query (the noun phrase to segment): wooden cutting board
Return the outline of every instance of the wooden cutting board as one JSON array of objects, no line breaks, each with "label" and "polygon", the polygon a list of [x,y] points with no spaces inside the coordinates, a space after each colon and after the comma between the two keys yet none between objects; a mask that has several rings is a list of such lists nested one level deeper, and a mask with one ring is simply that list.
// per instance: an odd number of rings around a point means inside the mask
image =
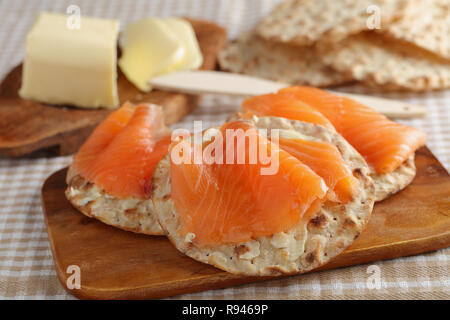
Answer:
[{"label": "wooden cutting board", "polygon": [[[55,173],[46,180],[42,190],[42,199],[51,247],[58,276],[61,282],[68,292],[80,298],[95,299],[139,299],[160,298],[179,294],[226,287],[269,279],[234,275],[196,261],[178,252],[165,237],[139,235],[117,229],[85,216],[74,209],[64,196],[66,168]],[[445,169],[425,146],[418,151],[416,157],[417,175],[412,184],[401,192],[382,202],[376,204],[369,224],[356,241],[343,253],[320,269],[329,269],[416,254],[443,248],[450,246],[450,176]],[[67,290],[66,282],[70,274],[65,272],[70,265],[80,266],[81,276],[81,289]]]},{"label": "wooden cutting board", "polygon": [[[65,155],[74,153],[90,134],[93,129],[112,111],[104,109],[85,109],[62,106],[55,106],[22,99],[18,96],[18,91],[21,85],[22,71],[22,65],[19,65],[8,74],[0,85],[0,153],[8,156],[19,157],[41,149],[51,149],[59,155]],[[157,103],[163,107],[167,124],[171,124],[178,121],[191,111],[197,104],[199,100],[198,96],[189,95],[156,90],[149,93],[141,92],[129,82],[118,67],[118,89],[120,104],[128,100],[136,103],[141,102]],[[214,24],[204,21],[189,19],[194,27],[204,59],[201,69],[206,70],[212,70],[216,68],[217,55],[226,43],[226,30]]]}]

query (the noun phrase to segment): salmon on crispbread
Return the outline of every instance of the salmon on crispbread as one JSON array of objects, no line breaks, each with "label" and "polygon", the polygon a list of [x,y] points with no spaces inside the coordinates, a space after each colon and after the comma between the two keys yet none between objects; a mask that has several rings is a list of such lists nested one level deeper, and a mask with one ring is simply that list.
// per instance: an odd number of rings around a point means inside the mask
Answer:
[{"label": "salmon on crispbread", "polygon": [[66,197],[77,209],[87,216],[95,218],[105,223],[125,230],[152,235],[162,235],[162,230],[154,216],[153,204],[150,198],[151,182],[152,173],[158,162],[167,152],[170,141],[169,131],[165,126],[161,107],[154,105],[142,104],[137,106],[127,103],[108,116],[94,131],[75,156],[67,175],[67,182]]},{"label": "salmon on crispbread", "polygon": [[[212,145],[210,138],[223,129],[255,129],[249,136],[279,155],[279,170],[270,175],[262,175],[260,169],[269,169],[265,165],[214,163],[191,164],[179,163],[176,159],[177,152],[173,153],[181,144],[188,148],[193,147],[190,141],[176,141],[171,145],[169,154],[159,163],[154,173],[152,198],[158,220],[172,242],[178,250],[199,261],[210,264],[229,272],[248,275],[269,275],[301,273],[323,265],[344,250],[361,232],[369,219],[374,201],[374,188],[366,162],[344,139],[334,132],[319,125],[279,118],[263,117],[257,120],[228,122],[223,127],[207,129],[204,133],[203,151]],[[334,162],[322,170],[307,166],[307,157],[314,157],[320,163],[330,161]],[[283,127],[280,137],[285,140],[278,144],[272,139],[271,129]],[[296,151],[294,155],[282,149],[284,144]],[[245,146],[241,144],[239,150],[245,150],[245,159],[249,154]]]}]

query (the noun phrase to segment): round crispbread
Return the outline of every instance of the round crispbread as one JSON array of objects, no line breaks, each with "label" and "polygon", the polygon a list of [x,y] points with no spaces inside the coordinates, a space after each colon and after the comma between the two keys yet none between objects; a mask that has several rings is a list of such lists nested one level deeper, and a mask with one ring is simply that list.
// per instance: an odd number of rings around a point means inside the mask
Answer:
[{"label": "round crispbread", "polygon": [[249,32],[244,34],[234,41],[227,45],[225,49],[220,52],[218,59],[221,69],[226,71],[248,75],[286,83],[301,85],[306,85],[319,87],[330,86],[336,86],[351,81],[351,77],[345,76],[321,62],[316,53],[316,48],[309,46],[297,46],[279,43],[263,39],[253,32]]},{"label": "round crispbread", "polygon": [[376,87],[386,91],[413,91],[418,92],[450,88],[450,61],[442,58],[408,43],[394,40],[381,34],[368,32],[349,37],[336,44],[323,46],[319,51],[322,61],[338,71],[342,72],[367,85]]},{"label": "round crispbread", "polygon": [[375,184],[375,201],[381,201],[400,191],[410,184],[414,178],[416,174],[416,169],[414,159],[415,157],[413,153],[403,164],[401,164],[398,168],[391,172],[386,174],[379,174],[372,170],[371,176]]},{"label": "round crispbread", "polygon": [[380,30],[386,35],[395,39],[411,43],[419,47],[434,53],[446,59],[450,59],[450,2],[447,0],[428,0],[426,1],[418,1],[412,9],[408,11],[404,18],[391,24],[387,28]]},{"label": "round crispbread", "polygon": [[304,138],[329,142],[335,144],[360,184],[359,190],[352,200],[343,205],[329,202],[325,203],[320,211],[309,216],[304,216],[298,224],[291,229],[269,236],[258,237],[244,243],[234,244],[211,245],[200,247],[195,244],[195,238],[191,233],[183,237],[179,232],[183,226],[183,222],[171,198],[170,169],[170,160],[168,155],[159,163],[154,173],[152,183],[153,187],[152,196],[156,215],[162,227],[170,240],[178,250],[199,261],[213,265],[223,270],[238,274],[262,276],[284,274],[291,274],[307,272],[324,264],[341,252],[356,239],[367,223],[371,214],[374,201],[374,187],[373,182],[369,175],[369,170],[363,158],[339,135],[323,127],[307,123],[280,118],[264,117],[255,121],[256,126],[261,129],[281,128],[287,132],[299,134]]},{"label": "round crispbread", "polygon": [[71,166],[68,172],[66,181],[68,185],[65,192],[66,197],[72,205],[85,215],[89,217],[94,218],[106,224],[128,231],[150,235],[165,235],[154,215],[154,209],[151,199],[139,199],[135,198],[119,199],[107,193],[96,185],[87,181],[81,176],[75,172]]},{"label": "round crispbread", "polygon": [[397,19],[402,17],[409,8],[416,1],[404,0],[311,0],[287,0],[278,5],[267,17],[265,17],[257,27],[258,34],[264,38],[280,42],[285,42],[300,45],[309,45],[319,42],[337,42],[345,38],[350,35],[358,33],[371,27],[368,23],[371,16],[378,14],[380,15],[380,23],[382,27]]}]

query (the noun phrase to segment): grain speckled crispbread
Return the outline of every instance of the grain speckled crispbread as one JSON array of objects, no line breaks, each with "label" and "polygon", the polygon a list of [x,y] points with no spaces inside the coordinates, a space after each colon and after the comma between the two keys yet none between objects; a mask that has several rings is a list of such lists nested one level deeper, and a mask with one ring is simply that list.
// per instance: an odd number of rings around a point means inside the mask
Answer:
[{"label": "grain speckled crispbread", "polygon": [[402,16],[412,1],[406,0],[294,0],[287,0],[279,5],[265,18],[261,22],[257,28],[258,34],[264,38],[282,42],[287,42],[300,45],[310,45],[320,40],[322,42],[337,42],[349,35],[354,34],[367,29],[367,20],[373,13],[367,10],[371,6],[377,6],[380,10],[380,20],[382,28],[393,20]]},{"label": "grain speckled crispbread", "polygon": [[195,259],[215,266],[226,271],[238,274],[266,276],[270,275],[302,273],[321,266],[340,253],[359,235],[368,221],[371,213],[374,201],[374,188],[372,179],[368,175],[369,170],[363,158],[341,137],[335,133],[323,127],[307,123],[279,118],[264,117],[259,119],[254,123],[260,128],[277,128],[281,127],[288,131],[293,131],[305,137],[321,141],[327,141],[336,145],[360,184],[360,188],[351,201],[344,205],[328,202],[316,213],[304,216],[298,224],[288,230],[268,236],[257,237],[245,243],[231,244],[210,245],[201,247],[196,245],[194,237],[178,233],[183,226],[183,222],[170,196],[171,192],[170,177],[170,163],[169,156],[160,161],[154,173],[152,182],[153,186],[152,197],[157,218],[173,244],[182,252]]},{"label": "grain speckled crispbread", "polygon": [[448,59],[450,58],[450,1],[446,0],[428,0],[426,1],[416,1],[414,8],[408,12],[404,18],[393,23],[383,30],[387,36],[410,43]]},{"label": "grain speckled crispbread", "polygon": [[253,32],[248,32],[239,37],[238,39],[228,45],[219,55],[219,63],[222,70],[264,78],[271,80],[293,84],[316,86],[321,87],[338,85],[350,81],[351,77],[346,77],[321,62],[317,55],[314,47],[308,46],[297,46],[265,40],[260,37]]},{"label": "grain speckled crispbread", "polygon": [[321,52],[322,61],[336,69],[351,76],[355,79],[363,82],[368,85],[375,86],[387,91],[425,91],[442,89],[450,87],[450,61],[439,57],[415,46],[389,39],[381,34],[373,33],[362,33],[347,38],[339,43],[322,47]]},{"label": "grain speckled crispbread", "polygon": [[374,181],[375,185],[375,201],[381,201],[396,193],[400,191],[410,184],[414,178],[416,174],[416,169],[414,160],[415,156],[414,154],[396,169],[390,173],[384,174],[379,174],[373,171],[372,170],[371,176]]},{"label": "grain speckled crispbread", "polygon": [[138,199],[134,198],[120,199],[108,194],[96,185],[88,182],[70,168],[67,177],[67,187],[65,193],[66,197],[72,205],[85,215],[99,220],[109,225],[128,231],[150,235],[164,235],[163,231],[154,215],[153,202],[149,199]]}]

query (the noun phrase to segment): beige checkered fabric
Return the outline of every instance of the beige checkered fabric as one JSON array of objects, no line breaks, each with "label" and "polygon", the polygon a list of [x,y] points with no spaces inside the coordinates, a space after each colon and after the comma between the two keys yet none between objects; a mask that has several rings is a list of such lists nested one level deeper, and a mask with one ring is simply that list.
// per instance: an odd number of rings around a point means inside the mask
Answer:
[{"label": "beige checkered fabric", "polygon": [[[40,188],[46,176],[70,163],[70,157],[59,158],[17,159],[0,158],[0,299],[73,299],[58,282],[53,263],[40,202]],[[413,298],[450,299],[450,248],[436,252],[412,257],[376,262],[381,278],[381,288],[371,289],[366,285],[369,277],[368,265],[350,267],[219,290],[215,290],[179,296],[173,298],[220,299],[348,299],[372,298],[376,299]],[[25,35],[40,10],[64,12],[69,4],[78,4],[82,14],[120,19],[123,26],[142,17],[153,16],[182,15],[212,20],[227,28],[232,38],[251,27],[279,1],[267,0],[141,0],[122,1],[30,0],[0,0],[0,78],[23,59]],[[428,145],[448,169],[450,165],[450,91],[417,95],[390,95],[390,97],[422,104],[428,107],[429,113],[428,118],[411,120],[406,122],[426,131],[429,137]],[[215,96],[206,96],[201,106],[175,127],[192,128],[193,120],[202,119],[205,126],[220,124],[227,116],[239,106],[239,101]],[[346,88],[354,91],[358,88]]]}]

